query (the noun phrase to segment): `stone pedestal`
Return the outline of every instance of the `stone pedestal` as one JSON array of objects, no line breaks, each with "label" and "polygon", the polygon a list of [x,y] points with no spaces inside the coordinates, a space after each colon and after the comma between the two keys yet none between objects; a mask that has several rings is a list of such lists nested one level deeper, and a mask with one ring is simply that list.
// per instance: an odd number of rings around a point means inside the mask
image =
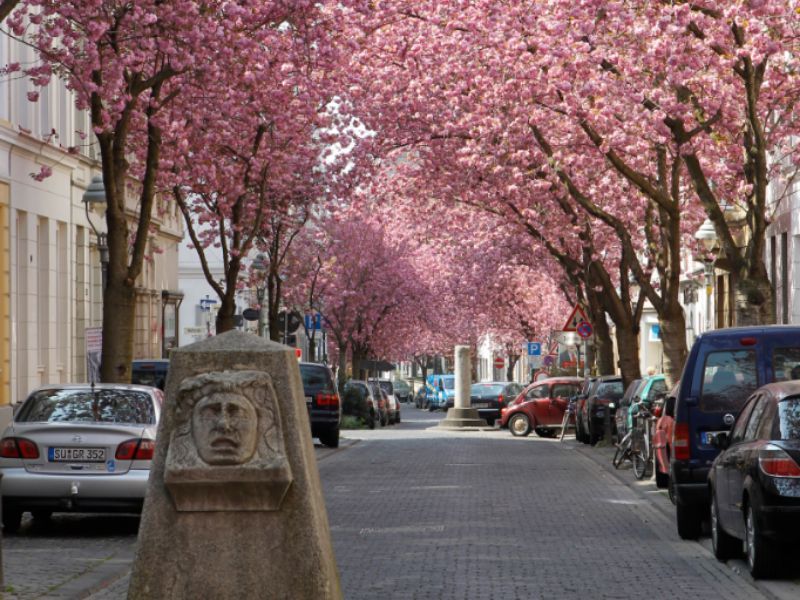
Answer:
[{"label": "stone pedestal", "polygon": [[156,448],[140,529],[137,550],[127,598],[132,599],[231,599],[254,598],[341,599],[341,592],[297,361],[291,348],[246,333],[231,331],[173,351]]},{"label": "stone pedestal", "polygon": [[460,345],[455,347],[455,394],[454,407],[449,409],[446,418],[439,422],[438,428],[455,430],[488,428],[487,422],[479,416],[477,409],[471,408],[470,394],[471,388],[471,371],[470,350],[469,346]]}]

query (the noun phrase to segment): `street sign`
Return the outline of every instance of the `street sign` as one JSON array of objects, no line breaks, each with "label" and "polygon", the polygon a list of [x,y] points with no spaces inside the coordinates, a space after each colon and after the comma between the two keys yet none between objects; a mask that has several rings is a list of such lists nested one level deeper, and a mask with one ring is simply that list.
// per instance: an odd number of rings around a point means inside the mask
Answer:
[{"label": "street sign", "polygon": [[494,360],[494,368],[497,369],[503,369],[505,364],[504,358],[500,357],[496,357]]},{"label": "street sign", "polygon": [[298,312],[293,311],[288,314],[288,323],[286,323],[286,311],[281,311],[278,315],[278,328],[280,332],[286,332],[287,335],[295,333],[302,323],[302,319]]},{"label": "street sign", "polygon": [[584,322],[590,322],[580,305],[576,304],[573,309],[562,330],[566,332],[575,332],[579,323]]},{"label": "street sign", "polygon": [[304,317],[305,329],[309,331],[314,330],[322,330],[322,317],[321,313],[315,313],[313,314],[305,314]]},{"label": "street sign", "polygon": [[591,337],[593,333],[593,329],[590,323],[586,321],[581,321],[577,326],[576,330],[579,336],[584,339]]},{"label": "street sign", "polygon": [[529,356],[541,356],[541,342],[527,342],[527,352]]}]

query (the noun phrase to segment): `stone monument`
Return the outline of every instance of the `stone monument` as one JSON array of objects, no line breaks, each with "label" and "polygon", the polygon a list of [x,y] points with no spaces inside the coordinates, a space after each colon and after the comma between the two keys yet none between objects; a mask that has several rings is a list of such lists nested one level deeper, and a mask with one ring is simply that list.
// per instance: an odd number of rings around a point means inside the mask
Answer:
[{"label": "stone monument", "polygon": [[232,331],[172,351],[164,404],[139,534],[137,551],[128,593],[128,599],[263,599],[340,599],[341,593],[297,360],[292,349],[247,333]]},{"label": "stone monument", "polygon": [[454,407],[448,409],[447,416],[439,423],[438,428],[458,430],[488,428],[487,422],[479,416],[477,409],[471,407],[470,393],[471,389],[471,370],[470,347],[465,345],[457,345],[454,352],[455,356],[455,392]]}]

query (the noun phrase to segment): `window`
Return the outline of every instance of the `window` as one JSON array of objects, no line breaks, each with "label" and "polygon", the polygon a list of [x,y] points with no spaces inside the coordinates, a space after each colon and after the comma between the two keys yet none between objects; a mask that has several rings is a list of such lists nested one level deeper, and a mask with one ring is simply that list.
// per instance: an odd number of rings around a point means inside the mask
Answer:
[{"label": "window", "polygon": [[753,409],[744,435],[744,440],[749,441],[757,439],[757,430],[758,430],[762,415],[769,402],[769,397],[763,394],[758,400]]},{"label": "window", "polygon": [[624,393],[623,384],[621,380],[617,381],[606,381],[601,383],[598,387],[595,393],[596,396],[606,399],[617,400],[622,397]]},{"label": "window", "polygon": [[778,404],[779,436],[780,440],[787,440],[791,439],[795,440],[800,439],[800,397],[795,396],[785,399]]},{"label": "window", "polygon": [[546,384],[531,388],[526,395],[528,400],[548,398],[549,386]]},{"label": "window", "polygon": [[711,352],[707,355],[703,374],[699,405],[700,411],[707,412],[738,411],[746,399],[757,387],[756,353],[752,350],[729,350],[723,351]]},{"label": "window", "polygon": [[155,424],[155,413],[153,403],[150,396],[143,392],[115,389],[99,388],[95,390],[85,389],[49,389],[36,392],[29,398],[15,417],[16,422],[70,422],[74,423],[89,422],[138,424]]},{"label": "window", "polygon": [[662,379],[658,379],[653,382],[648,393],[647,402],[654,402],[657,396],[665,394],[667,391],[666,381]]},{"label": "window", "polygon": [[784,381],[800,379],[800,348],[777,348],[773,351],[774,381]]},{"label": "window", "polygon": [[552,398],[568,398],[576,394],[577,392],[576,386],[569,384],[565,384],[554,384],[552,390]]},{"label": "window", "polygon": [[745,406],[739,416],[735,424],[731,434],[731,444],[740,441],[744,438],[745,429],[747,425],[750,414],[755,404],[760,397],[760,394],[752,397],[750,401]]}]

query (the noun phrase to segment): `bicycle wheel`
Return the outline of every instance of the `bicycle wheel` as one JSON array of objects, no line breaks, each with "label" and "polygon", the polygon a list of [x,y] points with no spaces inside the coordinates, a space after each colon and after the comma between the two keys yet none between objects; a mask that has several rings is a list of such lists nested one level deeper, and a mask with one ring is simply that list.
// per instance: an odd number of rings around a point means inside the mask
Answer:
[{"label": "bicycle wheel", "polygon": [[632,461],[633,463],[633,471],[634,477],[638,480],[642,480],[649,474],[651,463],[650,457],[645,454],[645,450],[639,449],[633,453]]},{"label": "bicycle wheel", "polygon": [[617,445],[616,451],[614,456],[612,460],[612,465],[618,470],[624,460],[625,450],[621,445]]}]

